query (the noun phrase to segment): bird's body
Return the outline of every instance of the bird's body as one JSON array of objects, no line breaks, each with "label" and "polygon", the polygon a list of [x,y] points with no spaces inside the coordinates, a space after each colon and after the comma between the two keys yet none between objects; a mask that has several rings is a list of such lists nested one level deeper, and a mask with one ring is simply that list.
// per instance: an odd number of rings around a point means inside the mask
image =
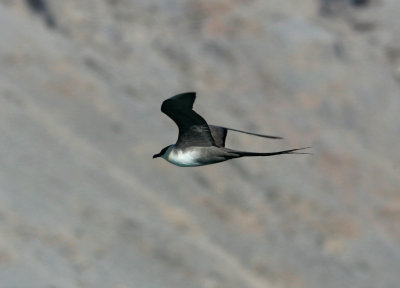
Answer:
[{"label": "bird's body", "polygon": [[211,146],[207,147],[196,147],[196,146],[183,149],[176,148],[176,145],[170,145],[165,154],[161,157],[173,164],[177,166],[184,167],[189,167],[202,166],[222,162],[234,158],[240,157],[238,154],[233,152],[226,148],[222,147]]},{"label": "bird's body", "polygon": [[193,147],[193,149],[175,149],[175,145],[171,145],[168,149],[165,154],[160,157],[164,158],[167,161],[177,166],[184,167],[192,167],[204,165],[199,162],[199,159],[201,154],[198,150],[202,147]]},{"label": "bird's body", "polygon": [[192,109],[195,98],[195,92],[189,92],[187,93],[179,94],[164,101],[160,110],[170,117],[177,125],[179,129],[179,135],[176,144],[170,145],[162,149],[160,153],[154,155],[153,158],[160,157],[177,166],[184,167],[191,167],[207,165],[221,162],[236,158],[254,156],[270,156],[282,154],[307,154],[309,153],[295,152],[306,148],[293,149],[274,152],[268,152],[264,153],[233,150],[225,147],[225,139],[229,130],[261,137],[276,139],[282,139],[279,137],[259,134],[213,125],[208,125],[206,121]]}]

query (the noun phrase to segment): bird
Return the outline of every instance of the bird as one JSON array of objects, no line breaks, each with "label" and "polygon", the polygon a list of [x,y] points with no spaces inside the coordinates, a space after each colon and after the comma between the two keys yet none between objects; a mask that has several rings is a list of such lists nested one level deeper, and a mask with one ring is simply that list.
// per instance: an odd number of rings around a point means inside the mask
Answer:
[{"label": "bird", "polygon": [[282,139],[282,137],[259,134],[215,125],[208,125],[205,119],[193,110],[193,105],[196,98],[196,92],[185,92],[164,100],[161,106],[161,111],[171,118],[175,122],[179,129],[179,134],[176,143],[166,146],[158,153],[153,155],[153,159],[160,157],[173,164],[180,167],[192,167],[208,165],[226,161],[232,159],[244,157],[263,156],[271,156],[285,154],[309,154],[311,153],[297,152],[311,147],[306,147],[280,151],[274,152],[254,152],[242,151],[231,149],[225,147],[225,142],[228,131],[232,131],[270,139]]}]

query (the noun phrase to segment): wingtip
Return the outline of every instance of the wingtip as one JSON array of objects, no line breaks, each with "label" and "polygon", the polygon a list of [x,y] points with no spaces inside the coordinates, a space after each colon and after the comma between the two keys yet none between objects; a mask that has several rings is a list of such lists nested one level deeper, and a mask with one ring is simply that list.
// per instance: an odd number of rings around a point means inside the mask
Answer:
[{"label": "wingtip", "polygon": [[168,115],[168,110],[169,110],[192,109],[194,101],[195,101],[196,97],[196,92],[184,92],[186,93],[181,93],[173,96],[163,101],[163,102],[161,106],[161,111],[166,114]]},{"label": "wingtip", "polygon": [[194,95],[192,96],[196,97],[196,92],[194,91],[187,91],[189,92],[185,92],[177,94],[170,98],[183,96],[186,95]]}]

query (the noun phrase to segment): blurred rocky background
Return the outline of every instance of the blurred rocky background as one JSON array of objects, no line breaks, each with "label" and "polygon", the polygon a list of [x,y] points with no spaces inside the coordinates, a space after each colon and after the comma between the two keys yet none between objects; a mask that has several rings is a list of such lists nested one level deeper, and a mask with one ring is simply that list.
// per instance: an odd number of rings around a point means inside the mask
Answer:
[{"label": "blurred rocky background", "polygon": [[[259,288],[263,287],[328,288],[399,288],[400,251],[400,0],[217,0],[213,1],[199,0],[0,0],[0,288],[126,287],[143,288]],[[161,101],[183,91],[198,91],[195,108],[209,123],[286,137],[282,141],[261,139],[238,134],[228,135],[228,146],[256,151],[270,151],[311,145],[314,155],[294,155],[236,160],[211,166],[185,169],[173,166],[161,159],[152,160],[151,156],[176,140],[177,129],[174,123],[160,112]]]}]

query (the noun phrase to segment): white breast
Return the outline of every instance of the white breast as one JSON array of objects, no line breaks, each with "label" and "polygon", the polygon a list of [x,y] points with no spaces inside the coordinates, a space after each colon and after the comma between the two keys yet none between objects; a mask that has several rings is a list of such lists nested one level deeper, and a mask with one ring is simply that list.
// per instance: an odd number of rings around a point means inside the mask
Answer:
[{"label": "white breast", "polygon": [[198,166],[200,165],[197,160],[199,157],[200,152],[193,150],[185,150],[187,151],[178,150],[178,151],[172,148],[174,147],[170,147],[167,151],[162,157],[169,162],[175,165],[183,167]]}]

